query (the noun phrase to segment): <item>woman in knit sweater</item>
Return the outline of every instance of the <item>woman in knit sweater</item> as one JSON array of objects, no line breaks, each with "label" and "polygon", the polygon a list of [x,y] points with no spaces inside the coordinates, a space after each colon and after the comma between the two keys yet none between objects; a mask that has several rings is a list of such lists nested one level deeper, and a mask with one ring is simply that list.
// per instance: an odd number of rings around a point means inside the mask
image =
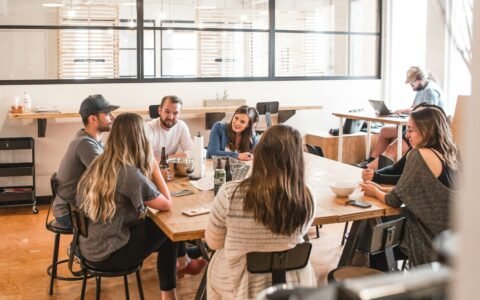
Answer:
[{"label": "woman in knit sweater", "polygon": [[[209,247],[217,251],[209,264],[207,282],[207,291],[208,299],[254,299],[259,292],[271,285],[271,274],[252,274],[247,271],[246,262],[246,254],[253,251],[266,252],[287,250],[303,242],[303,238],[313,220],[315,208],[314,196],[306,186],[304,174],[304,163],[301,134],[296,130],[286,125],[278,125],[272,127],[265,132],[254,150],[255,158],[253,162],[251,177],[241,181],[235,181],[224,184],[215,198],[205,235]],[[316,286],[315,273],[308,263],[305,268],[287,272],[287,282],[311,286]]]},{"label": "woman in knit sweater", "polygon": [[405,227],[405,234],[400,248],[409,258],[412,265],[418,265],[428,263],[433,260],[432,240],[439,233],[449,228],[449,219],[451,202],[456,193],[454,178],[458,168],[457,149],[453,142],[447,119],[442,111],[434,107],[426,107],[412,112],[407,128],[407,136],[413,149],[408,154],[403,172],[395,188],[384,188],[370,181],[366,181],[361,185],[366,195],[373,196],[385,202],[388,206],[397,207],[405,204],[407,221]]}]

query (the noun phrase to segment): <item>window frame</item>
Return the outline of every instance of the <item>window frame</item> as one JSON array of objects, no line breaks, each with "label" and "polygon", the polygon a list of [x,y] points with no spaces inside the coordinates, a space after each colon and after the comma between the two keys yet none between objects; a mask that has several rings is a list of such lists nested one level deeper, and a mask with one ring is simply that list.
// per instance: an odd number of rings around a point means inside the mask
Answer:
[{"label": "window frame", "polygon": [[[220,82],[243,81],[289,81],[312,80],[370,80],[381,79],[382,60],[383,4],[381,0],[378,0],[379,20],[379,32],[327,31],[301,30],[287,30],[275,28],[275,0],[268,0],[269,20],[269,29],[244,29],[222,28],[194,28],[164,26],[144,27],[143,6],[143,0],[137,0],[136,5],[137,11],[136,20],[141,20],[141,22],[136,22],[137,45],[136,49],[137,55],[137,78],[86,79],[30,79],[0,80],[0,85],[62,84],[91,84],[114,83],[147,83],[170,82]],[[156,31],[176,30],[181,31],[215,31],[238,32],[264,32],[268,33],[268,76],[262,77],[215,77],[153,78],[144,78],[144,64],[143,60],[144,49],[143,45],[144,39],[144,29]],[[372,76],[275,76],[275,34],[284,32],[304,34],[306,33],[323,34],[370,35],[378,36],[378,41],[377,74]],[[127,26],[65,26],[43,25],[0,25],[0,30],[17,29],[36,29],[43,30],[76,29],[121,30],[132,30],[132,28]]]}]

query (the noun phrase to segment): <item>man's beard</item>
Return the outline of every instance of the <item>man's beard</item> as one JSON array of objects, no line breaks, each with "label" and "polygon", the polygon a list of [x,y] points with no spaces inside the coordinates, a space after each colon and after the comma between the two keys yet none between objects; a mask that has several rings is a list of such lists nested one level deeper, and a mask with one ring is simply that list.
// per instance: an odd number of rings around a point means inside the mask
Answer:
[{"label": "man's beard", "polygon": [[111,129],[111,125],[106,125],[104,126],[100,126],[96,129],[100,132],[109,132]]},{"label": "man's beard", "polygon": [[168,122],[164,120],[160,117],[160,120],[162,124],[165,128],[171,128],[175,126],[177,122],[178,121],[173,121],[169,120]]},{"label": "man's beard", "polygon": [[412,90],[416,91],[420,91],[424,89],[426,85],[426,84],[419,83],[419,85]]}]

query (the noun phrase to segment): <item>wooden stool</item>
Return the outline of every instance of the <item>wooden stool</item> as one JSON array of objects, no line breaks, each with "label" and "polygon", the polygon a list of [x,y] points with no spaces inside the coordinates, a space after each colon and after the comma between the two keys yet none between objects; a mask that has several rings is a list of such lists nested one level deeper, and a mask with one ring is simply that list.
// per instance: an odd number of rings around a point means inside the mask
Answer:
[{"label": "wooden stool", "polygon": [[364,267],[344,266],[346,267],[340,267],[333,270],[328,273],[328,282],[330,283],[342,281],[347,279],[351,279],[361,277],[379,274],[386,274],[383,272],[372,268]]}]

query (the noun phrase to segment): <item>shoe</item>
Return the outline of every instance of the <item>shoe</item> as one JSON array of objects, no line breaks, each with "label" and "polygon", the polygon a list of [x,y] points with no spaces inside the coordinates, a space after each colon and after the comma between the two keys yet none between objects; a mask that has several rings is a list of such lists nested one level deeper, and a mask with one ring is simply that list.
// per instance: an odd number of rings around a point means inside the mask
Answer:
[{"label": "shoe", "polygon": [[194,245],[196,246],[187,246],[187,249],[186,249],[188,257],[190,257],[192,259],[196,259],[201,257],[202,255],[202,254],[198,246]]},{"label": "shoe", "polygon": [[185,274],[194,275],[196,275],[202,272],[205,267],[208,263],[206,260],[199,258],[201,259],[191,259],[190,263],[184,268],[180,270],[177,270],[177,278],[181,279],[182,278],[183,278]]},{"label": "shoe", "polygon": [[369,160],[365,160],[359,163],[353,165],[355,166],[363,169],[365,169],[369,166],[367,165],[371,162]]}]

